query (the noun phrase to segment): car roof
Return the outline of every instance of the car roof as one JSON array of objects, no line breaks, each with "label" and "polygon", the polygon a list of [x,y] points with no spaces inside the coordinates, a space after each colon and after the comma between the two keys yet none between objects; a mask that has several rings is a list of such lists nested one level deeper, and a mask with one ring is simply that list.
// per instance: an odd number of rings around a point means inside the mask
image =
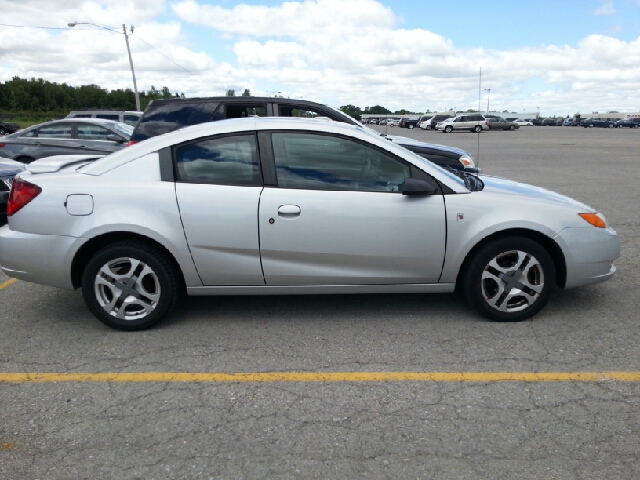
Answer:
[{"label": "car roof", "polygon": [[[84,167],[82,173],[92,175],[101,175],[136,159],[174,145],[209,136],[231,133],[253,132],[257,130],[304,131],[311,133],[330,133],[341,134],[356,138],[390,151],[401,157],[406,155],[407,150],[399,144],[395,144],[379,134],[363,127],[342,122],[331,121],[303,118],[281,117],[249,117],[206,123],[190,126],[145,140],[136,144],[118,151]],[[438,167],[421,157],[416,157],[415,162],[420,164],[426,171],[457,192],[468,193],[466,189],[448,179],[448,175]]]},{"label": "car roof", "polygon": [[147,108],[153,105],[169,104],[176,103],[195,103],[216,102],[237,103],[268,102],[282,104],[301,105],[314,106],[321,105],[325,107],[331,108],[326,105],[306,100],[293,99],[276,97],[234,96],[219,96],[215,97],[204,97],[180,98],[162,99],[152,100]]}]

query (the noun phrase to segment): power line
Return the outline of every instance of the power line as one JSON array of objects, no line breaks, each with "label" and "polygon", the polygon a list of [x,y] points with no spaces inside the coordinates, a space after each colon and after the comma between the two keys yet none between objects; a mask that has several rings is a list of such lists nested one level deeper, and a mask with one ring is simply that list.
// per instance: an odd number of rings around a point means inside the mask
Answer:
[{"label": "power line", "polygon": [[0,23],[0,26],[10,27],[21,28],[31,28],[40,29],[59,30],[68,30],[68,27],[56,27],[36,26],[16,25]]},{"label": "power line", "polygon": [[135,36],[141,40],[151,48],[168,60],[186,72],[192,75],[194,75],[194,73],[186,69],[177,63],[154,47],[141,37],[135,33],[131,33],[132,36]]}]

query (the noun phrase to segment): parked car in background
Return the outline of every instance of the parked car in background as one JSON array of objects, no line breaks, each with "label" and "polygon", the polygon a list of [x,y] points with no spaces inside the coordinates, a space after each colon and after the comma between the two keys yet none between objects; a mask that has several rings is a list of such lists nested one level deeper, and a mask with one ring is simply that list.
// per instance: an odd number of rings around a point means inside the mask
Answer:
[{"label": "parked car in background", "polygon": [[517,119],[513,121],[519,126],[533,126],[533,124],[531,120],[529,119]]},{"label": "parked car in background", "polygon": [[399,127],[402,128],[406,128],[411,129],[415,128],[418,122],[418,119],[416,119],[402,118],[399,123]]},{"label": "parked car in background", "polygon": [[425,124],[425,122],[423,122],[422,128],[426,130],[435,129],[436,125],[441,122],[444,121],[449,118],[455,118],[455,113],[454,115],[453,113],[449,115],[445,114],[436,115],[432,117],[429,123],[431,124]]},{"label": "parked car in background", "polygon": [[390,121],[387,122],[387,126],[398,126],[399,124],[399,119],[392,119],[394,118],[388,120]]},{"label": "parked car in background", "polygon": [[475,160],[470,153],[460,148],[422,142],[411,138],[399,136],[386,136],[387,139],[392,141],[442,167],[474,173],[481,173],[477,168]]},{"label": "parked car in background", "polygon": [[587,118],[582,121],[581,125],[585,128],[592,128],[596,127],[601,128],[615,128],[615,122],[609,119]]},{"label": "parked car in background", "polygon": [[640,126],[640,117],[631,117],[633,118],[623,119],[617,120],[615,123],[615,127],[618,128],[625,128],[623,127],[632,128],[639,128]]},{"label": "parked car in background", "polygon": [[534,126],[541,126],[543,121],[543,119],[539,118],[535,118],[531,119],[531,121]]},{"label": "parked car in background", "polygon": [[575,118],[571,118],[565,119],[565,121],[563,123],[564,126],[580,126],[581,122],[581,118],[577,117],[573,117]]},{"label": "parked car in background", "polygon": [[69,113],[66,118],[94,118],[110,120],[117,122],[126,123],[134,127],[144,112],[136,111],[122,111],[116,110],[94,109],[85,109],[83,110],[77,110]]},{"label": "parked car in background", "polygon": [[453,118],[449,118],[437,124],[435,129],[449,134],[455,130],[467,130],[473,132],[480,133],[481,131],[489,129],[488,122],[483,114],[473,113],[468,113],[466,114],[460,114]]},{"label": "parked car in background", "polygon": [[254,118],[204,123],[153,138],[80,167],[50,160],[50,170],[27,171],[16,176],[9,204],[9,228],[0,228],[0,267],[10,277],[66,289],[80,289],[89,310],[104,324],[122,330],[139,330],[157,325],[172,309],[183,293],[190,295],[319,294],[354,293],[446,293],[461,290],[479,313],[494,321],[522,321],[540,312],[556,289],[595,284],[612,278],[620,251],[619,237],[600,213],[585,204],[548,190],[500,178],[444,170],[419,156],[360,127],[330,121]]},{"label": "parked car in background", "polygon": [[20,128],[19,124],[17,123],[9,122],[5,122],[0,116],[0,136],[4,136],[4,135],[13,133],[19,130]]},{"label": "parked car in background", "polygon": [[556,124],[556,120],[552,118],[546,118],[542,120],[541,125],[544,126],[555,126]]},{"label": "parked car in background", "polygon": [[418,123],[418,127],[419,127],[425,130],[430,130],[434,127],[432,125],[433,117],[427,117],[427,118]]},{"label": "parked car in background", "polygon": [[93,118],[86,118],[77,119],[69,118],[36,125],[4,137],[0,143],[0,157],[12,159],[24,163],[29,163],[37,159],[54,155],[93,154],[97,153],[106,154],[122,149],[129,140],[133,130],[133,126],[123,123]]},{"label": "parked car in background", "polygon": [[502,118],[503,117],[485,115],[487,120],[489,129],[492,130],[510,130],[512,131],[517,129],[521,126],[514,122],[509,122]]},{"label": "parked car in background", "polygon": [[15,175],[25,170],[24,164],[8,159],[0,159],[0,227],[7,223],[7,204],[11,188]]},{"label": "parked car in background", "polygon": [[433,115],[422,115],[418,120],[416,126],[422,128],[422,125],[426,123],[430,124],[430,122],[433,117]]}]

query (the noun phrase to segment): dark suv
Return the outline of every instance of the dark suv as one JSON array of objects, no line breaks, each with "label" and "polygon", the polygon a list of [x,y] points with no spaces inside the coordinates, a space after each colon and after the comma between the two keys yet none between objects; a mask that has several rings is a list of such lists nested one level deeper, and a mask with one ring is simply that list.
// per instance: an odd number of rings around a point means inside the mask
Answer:
[{"label": "dark suv", "polygon": [[130,144],[179,129],[187,126],[233,118],[274,116],[287,117],[304,117],[308,118],[323,117],[346,123],[357,124],[352,118],[328,106],[309,101],[292,99],[264,97],[211,97],[205,98],[154,100],[148,105],[132,134]]},{"label": "dark suv", "polygon": [[6,134],[9,134],[14,133],[19,130],[20,127],[18,123],[14,123],[4,122],[2,118],[0,116],[0,136],[2,136]]}]

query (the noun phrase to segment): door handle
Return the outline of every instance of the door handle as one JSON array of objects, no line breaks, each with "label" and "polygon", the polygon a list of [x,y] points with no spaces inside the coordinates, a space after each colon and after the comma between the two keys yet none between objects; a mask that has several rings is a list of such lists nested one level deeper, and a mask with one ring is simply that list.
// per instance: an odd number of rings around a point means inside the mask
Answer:
[{"label": "door handle", "polygon": [[279,216],[288,217],[299,216],[301,211],[300,207],[296,205],[281,205],[278,209],[278,214]]}]

